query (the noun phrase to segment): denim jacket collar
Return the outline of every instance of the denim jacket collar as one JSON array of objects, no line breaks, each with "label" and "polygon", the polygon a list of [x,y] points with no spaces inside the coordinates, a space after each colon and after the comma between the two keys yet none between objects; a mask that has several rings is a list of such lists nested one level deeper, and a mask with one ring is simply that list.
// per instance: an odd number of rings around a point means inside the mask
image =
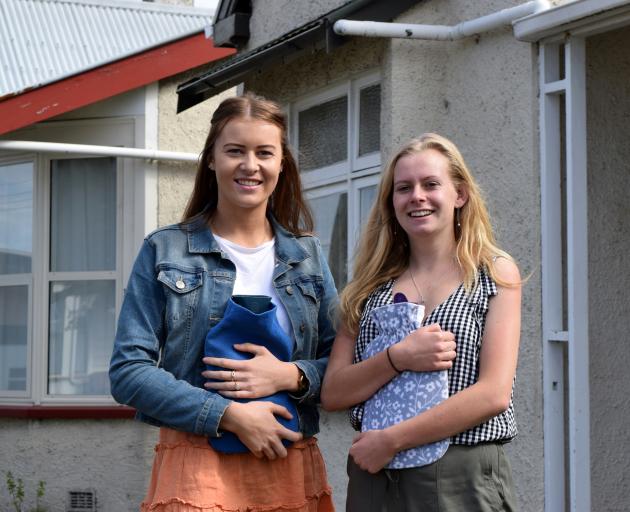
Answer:
[{"label": "denim jacket collar", "polygon": [[[272,225],[275,236],[275,243],[276,257],[281,261],[287,264],[293,264],[303,261],[309,257],[309,253],[298,243],[295,243],[295,236],[282,227],[272,215],[269,215],[269,219]],[[187,227],[188,247],[190,253],[221,253],[221,250],[211,231],[207,226],[204,218],[200,216]]]}]

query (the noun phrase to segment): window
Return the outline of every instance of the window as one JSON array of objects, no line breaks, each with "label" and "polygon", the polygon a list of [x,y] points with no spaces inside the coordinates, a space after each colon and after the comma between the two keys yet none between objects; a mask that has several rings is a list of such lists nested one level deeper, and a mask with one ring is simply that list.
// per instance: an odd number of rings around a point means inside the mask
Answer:
[{"label": "window", "polygon": [[32,249],[33,233],[32,229],[34,172],[33,163],[28,161],[7,162],[0,166],[0,393],[17,396],[27,391],[27,380],[29,336],[29,327],[32,266]]},{"label": "window", "polygon": [[291,140],[296,152],[306,194],[313,212],[316,232],[320,239],[338,289],[342,290],[350,276],[352,255],[362,227],[375,199],[380,169],[380,99],[381,91],[378,76],[371,74],[325,90],[291,104]]},{"label": "window", "polygon": [[[134,171],[135,161],[110,157],[84,157],[41,154],[13,156],[7,153],[0,155],[0,402],[6,405],[102,405],[113,404],[109,388],[108,370],[115,332],[115,322],[122,298],[123,277],[128,274],[130,262],[139,245],[137,223],[132,221],[134,213],[134,186],[142,172]],[[125,122],[109,127],[104,123],[84,128],[104,144],[133,145],[133,123]],[[76,141],[76,125],[66,131]],[[127,218],[123,234],[123,218]],[[94,139],[79,141],[93,143]]]}]

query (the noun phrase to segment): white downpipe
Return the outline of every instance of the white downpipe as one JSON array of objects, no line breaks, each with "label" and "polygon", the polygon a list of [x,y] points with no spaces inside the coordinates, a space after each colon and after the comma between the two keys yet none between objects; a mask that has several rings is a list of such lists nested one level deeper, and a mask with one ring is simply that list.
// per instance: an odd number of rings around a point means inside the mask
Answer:
[{"label": "white downpipe", "polygon": [[517,19],[548,9],[550,5],[548,0],[533,0],[522,4],[452,26],[376,22],[368,21],[338,20],[333,27],[336,34],[347,36],[356,36],[435,40],[455,40],[492,30],[511,23]]},{"label": "white downpipe", "polygon": [[160,161],[158,160],[193,162],[197,162],[199,158],[199,154],[134,148],[105,146],[61,143],[26,141],[0,141],[0,150],[15,151],[40,152],[67,154],[78,154],[96,156],[107,156],[153,160]]}]

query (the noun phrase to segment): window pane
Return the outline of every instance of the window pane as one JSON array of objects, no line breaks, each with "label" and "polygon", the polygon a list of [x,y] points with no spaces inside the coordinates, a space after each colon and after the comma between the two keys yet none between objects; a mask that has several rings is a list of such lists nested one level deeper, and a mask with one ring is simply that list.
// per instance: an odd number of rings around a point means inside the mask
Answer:
[{"label": "window pane", "polygon": [[347,193],[343,192],[311,199],[310,203],[314,216],[316,234],[320,239],[324,253],[327,259],[338,290],[342,289],[347,281]]},{"label": "window pane", "polygon": [[347,160],[347,135],[348,129],[347,120],[348,100],[345,96],[312,107],[299,113],[298,121],[299,125],[299,159],[300,169],[304,171],[322,167]]},{"label": "window pane", "polygon": [[112,158],[88,158],[84,159],[58,160],[52,161],[51,186],[51,271],[92,271],[115,270],[116,262],[116,160]]},{"label": "window pane", "polygon": [[7,391],[26,391],[27,340],[28,318],[28,286],[6,286],[0,287],[0,390]]},{"label": "window pane", "polygon": [[379,84],[367,87],[361,90],[359,100],[360,106],[359,117],[360,115],[359,126],[359,156],[374,152],[380,151],[380,116],[381,108],[380,97],[381,91]]},{"label": "window pane", "polygon": [[49,361],[48,394],[75,395],[109,395],[108,367],[113,345],[115,325],[115,282],[107,280],[91,281],[62,281],[51,283],[50,294]]},{"label": "window pane", "polygon": [[360,189],[359,203],[360,217],[359,221],[361,226],[362,226],[366,223],[373,204],[376,198],[377,190],[377,185],[373,185]]},{"label": "window pane", "polygon": [[0,274],[18,274],[31,272],[32,243],[33,179],[33,162],[20,163],[0,166]]}]

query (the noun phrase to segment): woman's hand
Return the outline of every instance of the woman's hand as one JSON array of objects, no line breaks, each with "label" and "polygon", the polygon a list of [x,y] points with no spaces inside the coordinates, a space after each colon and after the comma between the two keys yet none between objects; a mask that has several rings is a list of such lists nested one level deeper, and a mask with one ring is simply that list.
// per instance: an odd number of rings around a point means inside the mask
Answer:
[{"label": "woman's hand", "polygon": [[456,346],[454,334],[448,331],[443,331],[438,324],[432,324],[415,330],[398,343],[390,347],[390,356],[396,368],[400,370],[423,371],[434,371],[450,369],[456,356],[455,350]]},{"label": "woman's hand", "polygon": [[225,411],[219,425],[221,429],[233,432],[246,447],[258,458],[266,457],[271,460],[286,457],[287,453],[286,449],[282,443],[282,439],[286,439],[292,442],[302,440],[302,434],[291,430],[285,427],[276,420],[275,414],[291,420],[292,416],[286,408],[272,402],[262,401],[244,403],[232,402]]},{"label": "woman's hand", "polygon": [[362,432],[355,437],[349,453],[353,458],[355,463],[362,469],[371,473],[376,473],[386,466],[397,453],[392,438],[387,430],[371,430]]},{"label": "woman's hand", "polygon": [[235,349],[253,354],[253,358],[246,360],[239,360],[223,358],[204,357],[203,362],[208,365],[224,368],[226,370],[206,370],[201,374],[208,379],[217,379],[204,384],[205,388],[217,391],[222,395],[229,398],[242,398],[251,399],[269,396],[279,391],[297,391],[299,372],[296,365],[278,360],[268,349],[262,346],[250,343],[234,344]]}]

